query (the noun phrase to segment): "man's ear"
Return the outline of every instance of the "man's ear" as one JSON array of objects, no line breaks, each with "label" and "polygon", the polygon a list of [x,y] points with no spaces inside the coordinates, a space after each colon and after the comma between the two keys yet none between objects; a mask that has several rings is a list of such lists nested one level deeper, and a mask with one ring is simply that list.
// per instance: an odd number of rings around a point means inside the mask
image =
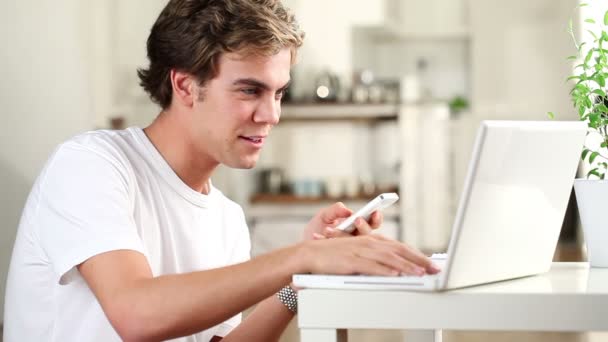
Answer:
[{"label": "man's ear", "polygon": [[196,93],[198,88],[196,85],[196,80],[189,74],[179,71],[172,69],[170,75],[173,91],[173,97],[174,101],[177,101],[183,105],[189,107],[191,107],[196,99],[197,95]]}]

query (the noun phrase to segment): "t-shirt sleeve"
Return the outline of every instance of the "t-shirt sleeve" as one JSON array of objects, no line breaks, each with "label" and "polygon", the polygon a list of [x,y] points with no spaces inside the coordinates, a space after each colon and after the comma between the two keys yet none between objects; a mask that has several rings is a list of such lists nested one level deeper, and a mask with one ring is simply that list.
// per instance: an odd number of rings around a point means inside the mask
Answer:
[{"label": "t-shirt sleeve", "polygon": [[128,172],[122,164],[108,152],[100,151],[74,143],[69,143],[61,146],[52,158],[43,174],[40,184],[40,197],[36,214],[37,232],[43,249],[56,274],[56,280],[61,284],[66,284],[72,281],[76,266],[96,255],[115,250],[133,250],[143,253],[143,245],[137,231],[133,218],[128,187]]}]

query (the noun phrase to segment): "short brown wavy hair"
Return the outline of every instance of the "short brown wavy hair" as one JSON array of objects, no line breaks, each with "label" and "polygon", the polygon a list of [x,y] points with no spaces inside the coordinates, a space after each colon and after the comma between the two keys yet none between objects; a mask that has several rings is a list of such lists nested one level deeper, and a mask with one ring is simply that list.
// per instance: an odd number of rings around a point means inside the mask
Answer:
[{"label": "short brown wavy hair", "polygon": [[159,16],[152,28],[147,41],[147,53],[150,64],[148,69],[138,69],[140,84],[149,95],[151,99],[166,110],[172,102],[172,87],[169,73],[174,69],[186,72],[196,77],[201,85],[216,76],[218,59],[222,53],[231,52],[250,54],[272,55],[286,47],[291,49],[293,64],[297,50],[302,44],[304,36],[293,14],[281,4],[280,0],[170,0]]}]

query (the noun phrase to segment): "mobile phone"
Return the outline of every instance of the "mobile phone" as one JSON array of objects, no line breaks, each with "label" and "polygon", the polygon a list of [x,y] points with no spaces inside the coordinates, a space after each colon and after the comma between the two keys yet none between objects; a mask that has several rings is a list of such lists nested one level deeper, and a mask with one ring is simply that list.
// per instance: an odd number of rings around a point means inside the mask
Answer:
[{"label": "mobile phone", "polygon": [[371,214],[375,211],[384,209],[388,207],[397,201],[400,197],[395,193],[383,193],[374,198],[363,207],[343,221],[337,226],[334,228],[341,230],[345,232],[350,233],[355,229],[354,223],[357,218],[362,217],[365,221],[369,220]]}]

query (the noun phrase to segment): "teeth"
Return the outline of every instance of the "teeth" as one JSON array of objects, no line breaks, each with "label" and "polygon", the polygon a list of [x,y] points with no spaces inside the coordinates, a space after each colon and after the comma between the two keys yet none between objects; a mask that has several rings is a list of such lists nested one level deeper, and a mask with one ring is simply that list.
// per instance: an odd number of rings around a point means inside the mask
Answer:
[{"label": "teeth", "polygon": [[253,137],[246,137],[246,139],[257,143],[257,142],[261,142],[261,138]]}]

